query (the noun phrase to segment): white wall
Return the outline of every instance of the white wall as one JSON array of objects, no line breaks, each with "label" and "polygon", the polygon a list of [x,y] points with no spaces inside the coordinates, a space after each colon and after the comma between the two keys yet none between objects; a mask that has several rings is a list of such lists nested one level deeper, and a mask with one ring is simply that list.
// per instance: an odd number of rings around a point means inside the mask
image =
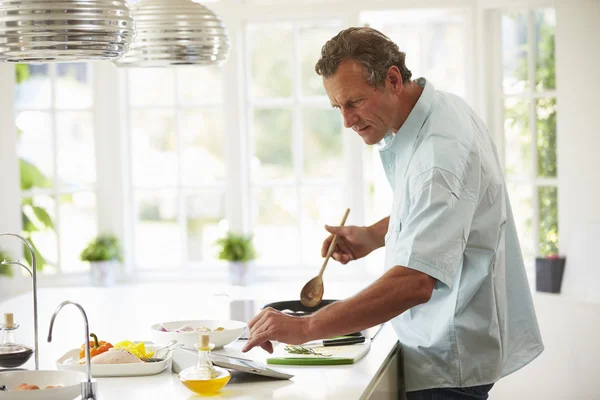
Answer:
[{"label": "white wall", "polygon": [[600,399],[600,379],[598,379],[598,361],[600,357],[600,304],[583,303],[560,295],[544,294],[537,293],[533,297],[545,347],[545,351],[529,365],[499,381],[490,393],[490,400],[530,400],[534,399],[553,400],[565,400],[569,399],[586,400]]},{"label": "white wall", "polygon": [[[599,121],[600,107],[600,45],[597,40],[600,36],[600,0],[559,0],[556,5],[557,24],[556,33],[556,63],[558,100],[557,121],[558,137],[559,209],[560,251],[567,256],[565,281],[582,272],[583,266],[569,262],[569,255],[573,259],[580,259],[574,244],[569,242],[574,235],[579,222],[600,221],[600,125]],[[534,298],[539,323],[546,349],[539,358],[523,369],[498,382],[490,396],[490,400],[553,399],[574,399],[583,400],[600,399],[600,382],[597,371],[597,364],[600,359],[600,305],[575,300],[571,296],[578,297],[578,293],[574,292],[568,296],[536,294]],[[597,288],[600,282],[590,282]]]},{"label": "white wall", "polygon": [[598,74],[600,70],[600,23],[600,0],[560,0],[556,7],[556,44],[557,115],[559,199],[559,237],[561,253],[569,255],[569,242],[579,221],[600,221],[600,98],[600,78]]}]

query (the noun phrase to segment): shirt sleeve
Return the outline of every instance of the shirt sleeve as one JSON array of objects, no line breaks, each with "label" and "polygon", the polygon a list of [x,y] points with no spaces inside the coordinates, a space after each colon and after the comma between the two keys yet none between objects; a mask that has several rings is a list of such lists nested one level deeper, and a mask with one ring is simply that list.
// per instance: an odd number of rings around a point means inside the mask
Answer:
[{"label": "shirt sleeve", "polygon": [[477,202],[463,190],[461,183],[457,177],[448,171],[437,168],[433,168],[421,174],[411,186],[408,212],[404,220],[400,221],[401,227],[396,239],[394,254],[395,265],[401,265],[425,273],[451,288],[459,268],[462,264],[463,256]]}]

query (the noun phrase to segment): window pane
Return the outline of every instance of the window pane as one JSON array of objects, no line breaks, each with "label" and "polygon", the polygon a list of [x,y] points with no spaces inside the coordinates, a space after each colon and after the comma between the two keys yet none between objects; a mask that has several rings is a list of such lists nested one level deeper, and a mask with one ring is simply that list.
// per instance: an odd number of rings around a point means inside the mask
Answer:
[{"label": "window pane", "polygon": [[225,180],[224,140],[223,115],[221,108],[193,111],[186,111],[182,113],[181,125],[182,143],[182,177],[184,185],[196,185]]},{"label": "window pane", "polygon": [[424,77],[434,84],[437,89],[451,92],[464,97],[466,93],[466,78],[465,51],[466,25],[464,13],[445,9],[419,9],[401,11],[395,10],[373,11],[361,13],[361,20],[370,26],[381,31],[397,44],[400,50],[406,54],[406,66],[412,73],[412,78]]},{"label": "window pane", "polygon": [[57,119],[57,161],[58,175],[61,185],[68,187],[84,184],[93,184],[96,180],[93,126],[92,120],[93,116],[91,112],[58,112],[56,117]]},{"label": "window pane", "polygon": [[221,67],[215,66],[204,66],[194,67],[189,66],[176,68],[178,92],[178,103],[187,106],[196,105],[215,104],[222,103],[223,99],[223,88],[222,71]]},{"label": "window pane", "polygon": [[174,70],[170,68],[138,68],[134,69],[128,69],[128,79],[130,102],[131,106],[166,106],[175,104],[175,93]]},{"label": "window pane", "polygon": [[173,111],[132,111],[131,116],[132,138],[132,167],[133,185],[140,187],[155,187],[167,185],[176,185],[178,172],[177,149],[177,138],[175,130],[175,116]]},{"label": "window pane", "polygon": [[90,64],[86,63],[56,63],[56,69],[57,77],[55,85],[56,95],[56,107],[60,108],[79,109],[92,107],[92,89],[90,69]]},{"label": "window pane", "polygon": [[249,27],[249,36],[252,67],[251,96],[260,98],[269,97],[283,97],[292,95],[292,45],[293,45],[291,24],[265,24],[260,26],[254,25]]},{"label": "window pane", "polygon": [[89,263],[85,263],[80,260],[79,256],[82,251],[93,238],[98,234],[96,196],[94,192],[81,192],[68,195],[59,196],[60,218],[59,235],[60,239],[61,261],[60,267],[63,272],[81,272],[89,269]]},{"label": "window pane", "polygon": [[339,32],[341,25],[337,22],[332,22],[328,24],[321,22],[318,25],[314,24],[304,24],[299,27],[298,49],[301,66],[302,82],[302,94],[305,96],[325,95],[321,76],[317,75],[315,71],[315,65],[320,57],[321,48],[325,43]]},{"label": "window pane", "polygon": [[538,91],[555,89],[555,29],[556,25],[554,9],[534,10],[534,17],[536,25],[536,51],[537,62],[536,69],[536,88]]},{"label": "window pane", "polygon": [[54,176],[54,158],[52,130],[52,121],[50,113],[38,111],[24,111],[18,113],[16,119],[17,128],[19,132],[18,141],[18,154],[21,160],[21,183],[22,189],[41,188],[48,188],[52,186],[52,180]]},{"label": "window pane", "polygon": [[15,105],[17,109],[32,108],[49,108],[51,103],[51,86],[48,72],[49,64],[17,64],[15,67],[17,84],[16,89],[16,103]]},{"label": "window pane", "polygon": [[538,189],[540,233],[539,237],[540,255],[545,256],[552,254],[558,254],[558,210],[557,187],[539,187]]},{"label": "window pane", "polygon": [[24,236],[31,239],[31,243],[36,251],[36,260],[38,268],[44,267],[43,273],[55,273],[58,256],[57,249],[58,251],[57,237],[55,231],[56,212],[55,211],[55,200],[49,196],[37,196],[33,198],[28,197],[22,199],[22,216]]},{"label": "window pane", "polygon": [[529,128],[529,101],[522,100],[514,98],[507,98],[505,101],[504,118],[505,144],[505,163],[506,175],[512,177],[530,178],[532,171],[531,144],[531,134]]},{"label": "window pane", "polygon": [[252,162],[253,180],[264,180],[291,177],[293,173],[292,138],[292,114],[290,110],[282,109],[259,109],[254,111],[254,147],[255,157]]},{"label": "window pane", "polygon": [[315,178],[340,178],[344,169],[343,162],[342,123],[340,114],[337,110],[331,109],[324,110],[307,108],[303,110],[303,141],[304,173],[306,177]]},{"label": "window pane", "polygon": [[215,246],[215,241],[224,234],[221,229],[222,225],[226,222],[226,200],[224,190],[203,190],[201,191],[191,191],[186,194],[186,204],[188,249],[188,259],[191,261],[217,261],[217,250]]},{"label": "window pane", "polygon": [[144,268],[179,267],[182,263],[182,239],[181,232],[178,222],[179,210],[176,192],[172,190],[163,190],[159,192],[136,192],[135,197],[135,213],[136,217],[135,230],[135,262],[138,267]]},{"label": "window pane", "polygon": [[527,184],[517,184],[509,182],[507,186],[520,244],[525,263],[532,262],[536,255],[534,247],[532,220],[533,214],[532,187]]},{"label": "window pane", "polygon": [[262,188],[255,189],[253,194],[254,212],[254,242],[258,255],[257,260],[258,264],[285,265],[296,265],[300,264],[299,251],[300,236],[298,231],[297,220],[298,210],[296,188]]},{"label": "window pane", "polygon": [[528,77],[528,21],[527,12],[509,12],[502,15],[502,40],[503,62],[503,82],[504,92],[508,94],[520,93],[530,88]]},{"label": "window pane", "polygon": [[317,266],[321,265],[324,260],[321,256],[321,248],[323,241],[329,234],[324,228],[324,224],[336,226],[340,223],[344,212],[348,205],[344,196],[344,191],[342,187],[333,186],[328,188],[320,187],[302,187],[302,236],[303,252],[302,257],[304,265]]},{"label": "window pane", "polygon": [[537,125],[537,141],[538,163],[538,175],[541,177],[557,177],[557,166],[556,127],[556,98],[543,98],[536,101]]}]

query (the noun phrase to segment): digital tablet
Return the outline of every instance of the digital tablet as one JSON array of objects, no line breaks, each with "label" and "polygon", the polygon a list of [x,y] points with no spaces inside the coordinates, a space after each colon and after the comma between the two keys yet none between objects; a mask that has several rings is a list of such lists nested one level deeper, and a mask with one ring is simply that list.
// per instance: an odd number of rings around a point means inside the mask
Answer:
[{"label": "digital tablet", "polygon": [[280,379],[289,379],[295,376],[272,368],[265,364],[254,361],[234,358],[213,353],[211,356],[212,364],[225,368],[273,378]]}]

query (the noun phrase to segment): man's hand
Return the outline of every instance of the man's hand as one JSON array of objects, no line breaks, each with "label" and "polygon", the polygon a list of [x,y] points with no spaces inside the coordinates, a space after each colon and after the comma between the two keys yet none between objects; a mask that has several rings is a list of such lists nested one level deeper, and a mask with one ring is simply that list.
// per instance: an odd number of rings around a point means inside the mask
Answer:
[{"label": "man's hand", "polygon": [[246,352],[258,345],[270,353],[274,352],[271,340],[274,340],[288,344],[301,344],[308,341],[308,329],[309,317],[299,317],[287,315],[270,307],[263,310],[252,319],[248,325],[249,333],[248,341],[241,352]]},{"label": "man's hand", "polygon": [[336,247],[331,257],[342,264],[347,264],[348,262],[362,258],[383,245],[383,235],[380,239],[375,231],[370,227],[346,226],[342,227],[336,226],[327,226],[326,224],[325,228],[331,235],[324,240],[321,253],[322,257],[325,257],[335,234],[338,236]]}]

